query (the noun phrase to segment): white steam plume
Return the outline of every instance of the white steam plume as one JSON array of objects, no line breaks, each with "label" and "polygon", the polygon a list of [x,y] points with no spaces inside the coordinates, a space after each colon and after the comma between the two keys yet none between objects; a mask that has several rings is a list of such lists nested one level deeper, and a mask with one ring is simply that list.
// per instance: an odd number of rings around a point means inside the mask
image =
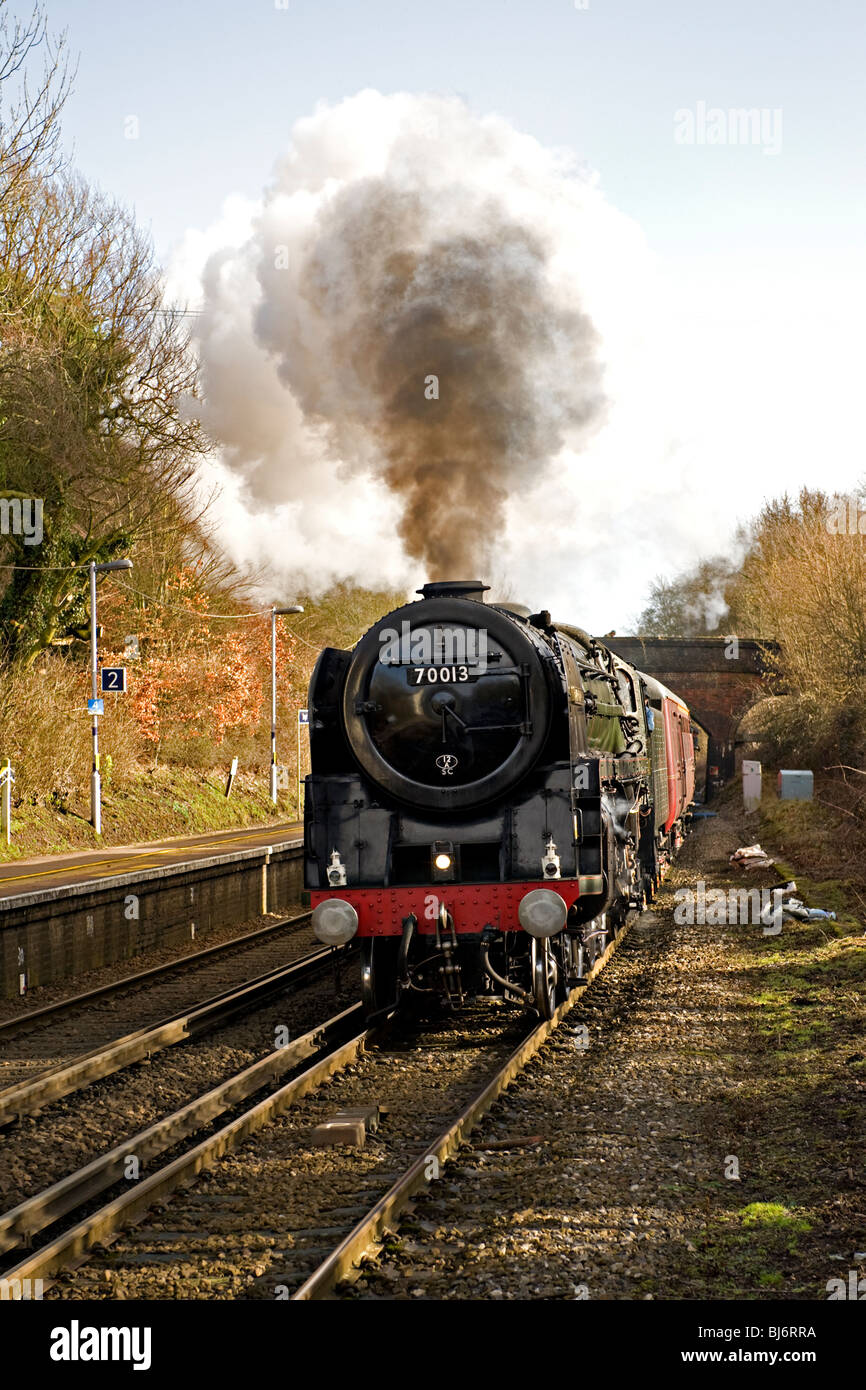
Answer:
[{"label": "white steam plume", "polygon": [[[208,254],[201,239],[186,246],[179,264],[200,264],[203,418],[238,485],[226,514],[227,544],[243,559],[268,555],[282,573],[314,586],[345,576],[376,584],[446,576],[517,580],[549,605],[551,589],[531,579],[550,556],[526,551],[553,528],[581,524],[580,497],[586,494],[594,523],[614,480],[591,465],[608,398],[619,395],[634,320],[640,321],[646,255],[636,227],[609,205],[570,155],[544,148],[497,116],[476,117],[457,99],[364,93],[298,122],[262,203],[212,235]],[[430,376],[438,377],[438,400],[424,386]],[[532,497],[533,516],[521,511]]]}]

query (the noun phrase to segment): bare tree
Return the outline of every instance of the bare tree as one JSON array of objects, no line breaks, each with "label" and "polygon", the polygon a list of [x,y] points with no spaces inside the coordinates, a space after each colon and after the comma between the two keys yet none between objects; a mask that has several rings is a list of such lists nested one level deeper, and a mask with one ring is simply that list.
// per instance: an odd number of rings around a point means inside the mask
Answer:
[{"label": "bare tree", "polygon": [[50,35],[42,6],[36,3],[28,19],[21,21],[10,15],[9,0],[0,0],[0,204],[13,204],[28,179],[36,175],[50,176],[58,172],[64,162],[59,147],[59,120],[74,74],[70,69],[65,31],[56,39]]}]

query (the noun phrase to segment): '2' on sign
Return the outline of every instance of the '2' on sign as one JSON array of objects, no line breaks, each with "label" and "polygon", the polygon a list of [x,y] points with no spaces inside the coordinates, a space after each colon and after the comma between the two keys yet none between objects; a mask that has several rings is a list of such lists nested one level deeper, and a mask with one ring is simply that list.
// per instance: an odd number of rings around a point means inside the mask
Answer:
[{"label": "'2' on sign", "polygon": [[101,689],[103,693],[121,693],[126,692],[127,686],[126,679],[127,673],[125,668],[101,667]]}]

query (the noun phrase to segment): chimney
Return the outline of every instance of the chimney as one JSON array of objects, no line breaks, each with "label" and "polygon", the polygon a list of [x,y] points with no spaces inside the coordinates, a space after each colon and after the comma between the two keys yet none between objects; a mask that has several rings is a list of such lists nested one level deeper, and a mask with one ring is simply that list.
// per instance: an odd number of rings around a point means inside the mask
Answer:
[{"label": "chimney", "polygon": [[416,591],[425,599],[445,597],[452,597],[484,602],[484,593],[490,588],[479,580],[443,581],[428,582],[420,589]]}]

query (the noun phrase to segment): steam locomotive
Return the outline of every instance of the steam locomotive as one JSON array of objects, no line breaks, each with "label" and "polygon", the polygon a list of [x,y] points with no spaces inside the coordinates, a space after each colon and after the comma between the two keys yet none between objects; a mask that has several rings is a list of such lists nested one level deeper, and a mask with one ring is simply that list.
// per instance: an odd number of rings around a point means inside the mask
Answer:
[{"label": "steam locomotive", "polygon": [[499,995],[549,1018],[621,928],[629,911],[650,901],[684,835],[694,788],[694,746],[686,704],[657,681],[639,672],[585,631],[515,605],[488,604],[480,580],[424,584],[418,599],[379,619],[351,651],[326,648],[319,657],[309,686],[311,771],[305,782],[305,875],[316,936],[328,945],[360,940],[364,1006],[369,1017],[414,997],[459,1005],[468,998]]}]

